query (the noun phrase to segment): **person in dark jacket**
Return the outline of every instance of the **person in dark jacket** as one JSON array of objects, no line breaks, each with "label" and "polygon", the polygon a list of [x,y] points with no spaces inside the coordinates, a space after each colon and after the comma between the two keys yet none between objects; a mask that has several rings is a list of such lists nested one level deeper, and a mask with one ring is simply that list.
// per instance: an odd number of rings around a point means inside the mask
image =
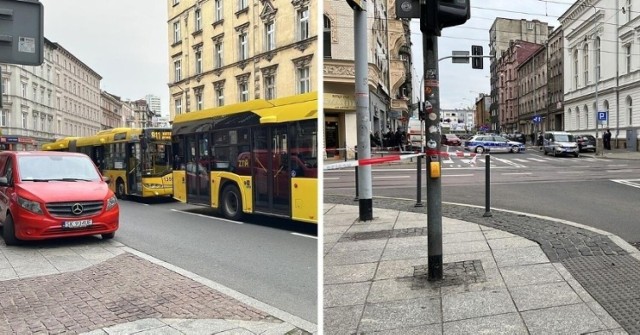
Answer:
[{"label": "person in dark jacket", "polygon": [[603,141],[604,149],[607,150],[611,150],[611,133],[609,129],[607,129],[603,135]]}]

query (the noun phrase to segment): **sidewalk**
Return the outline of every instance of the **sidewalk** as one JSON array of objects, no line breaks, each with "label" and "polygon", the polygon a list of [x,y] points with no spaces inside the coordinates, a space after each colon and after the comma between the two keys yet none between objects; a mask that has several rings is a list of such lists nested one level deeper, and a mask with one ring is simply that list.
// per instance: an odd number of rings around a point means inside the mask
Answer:
[{"label": "sidewalk", "polygon": [[353,203],[350,198],[342,202],[340,196],[325,196],[324,235],[324,334],[582,334],[586,333],[609,334],[640,333],[640,252],[616,236],[572,223],[518,213],[494,211],[492,218],[482,218],[485,209],[453,205],[443,205],[443,248],[444,280],[437,282],[426,281],[427,249],[426,208],[411,209],[413,205],[390,199],[374,199],[374,221],[358,222],[358,207],[344,204]]},{"label": "sidewalk", "polygon": [[29,243],[19,247],[7,247],[0,238],[0,334],[218,334],[308,334],[317,330],[315,325],[216,283],[134,250],[114,241],[103,241],[96,237]]}]

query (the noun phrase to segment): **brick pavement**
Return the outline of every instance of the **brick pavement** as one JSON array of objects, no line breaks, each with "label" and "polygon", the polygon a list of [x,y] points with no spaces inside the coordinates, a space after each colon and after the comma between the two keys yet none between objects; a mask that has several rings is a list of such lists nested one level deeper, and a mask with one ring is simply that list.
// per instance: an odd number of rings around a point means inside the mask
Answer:
[{"label": "brick pavement", "polygon": [[0,281],[0,334],[73,334],[148,318],[205,319],[227,319],[281,323],[282,321],[219,292],[165,268],[128,253],[125,253],[100,263],[78,271],[30,278]]}]

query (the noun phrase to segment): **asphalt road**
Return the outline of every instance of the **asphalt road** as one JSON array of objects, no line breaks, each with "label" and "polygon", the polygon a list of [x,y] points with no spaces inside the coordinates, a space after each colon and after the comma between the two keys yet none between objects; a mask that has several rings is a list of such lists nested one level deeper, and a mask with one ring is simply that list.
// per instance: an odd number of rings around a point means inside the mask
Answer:
[{"label": "asphalt road", "polygon": [[219,283],[270,305],[317,324],[317,238],[317,227],[304,224],[292,225],[289,221],[262,217],[253,217],[243,223],[232,222],[211,216],[209,210],[174,202],[157,202],[148,204],[130,201],[121,201],[121,226],[116,235],[116,240],[130,247]]},{"label": "asphalt road", "polygon": [[[491,156],[491,207],[538,214],[576,222],[601,229],[618,235],[632,243],[640,242],[640,226],[637,219],[640,215],[638,203],[640,196],[640,161],[581,157],[548,157],[534,150],[518,154],[495,154]],[[442,201],[485,206],[485,160],[479,157],[472,165],[469,157],[454,158],[448,163],[443,163],[442,180]],[[377,166],[373,168],[373,196],[416,199],[416,164]],[[326,194],[355,194],[353,171],[332,171],[325,174],[324,190]],[[426,202],[426,187],[422,187],[422,200]],[[423,172],[423,186],[427,178]]]}]

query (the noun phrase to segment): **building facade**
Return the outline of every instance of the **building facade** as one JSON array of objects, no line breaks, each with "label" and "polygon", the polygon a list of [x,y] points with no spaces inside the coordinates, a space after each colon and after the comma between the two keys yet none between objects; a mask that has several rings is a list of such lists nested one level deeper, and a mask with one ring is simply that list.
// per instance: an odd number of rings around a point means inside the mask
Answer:
[{"label": "building facade", "polygon": [[101,129],[104,130],[114,128],[122,127],[126,124],[123,121],[124,114],[123,111],[123,101],[121,101],[121,98],[105,91],[101,91],[101,104],[102,116]]},{"label": "building facade", "polygon": [[551,32],[546,48],[547,50],[548,67],[547,72],[548,77],[547,81],[548,95],[548,101],[546,122],[544,126],[546,130],[564,130],[564,70],[563,66],[564,40],[563,27],[561,26]]},{"label": "building facade", "polygon": [[154,115],[159,116],[161,116],[161,101],[160,97],[152,94],[147,94],[144,99],[147,103],[149,106],[150,111],[154,113]]},{"label": "building facade", "polygon": [[500,106],[504,101],[500,94],[499,90],[505,86],[502,86],[504,80],[501,76],[501,69],[499,69],[500,60],[506,52],[508,53],[514,41],[522,41],[537,44],[543,44],[548,38],[550,28],[547,23],[536,20],[532,20],[500,18],[496,18],[489,31],[490,35],[490,74],[491,97],[492,103],[490,107],[491,123],[491,130],[495,132],[508,128],[500,123],[506,118],[499,113],[504,110],[506,106]]},{"label": "building facade", "polygon": [[547,52],[546,45],[536,45],[534,51],[516,67],[517,83],[517,102],[518,106],[517,111],[518,123],[516,130],[522,133],[527,134],[536,133],[545,131],[544,127],[546,123],[547,112]]},{"label": "building facade", "polygon": [[489,132],[491,129],[491,121],[490,114],[491,98],[490,94],[480,93],[475,100],[475,115],[474,113],[475,127],[472,129],[478,132]]},{"label": "building facade", "polygon": [[170,118],[178,114],[260,98],[270,99],[304,93],[317,90],[317,25],[316,18],[317,0],[272,1],[244,0],[227,1],[219,0],[167,0],[168,9]]},{"label": "building facade", "polygon": [[[640,45],[640,16],[637,9],[640,5],[638,1],[620,1],[620,8],[614,8],[608,1],[590,0],[582,0],[573,4],[559,19],[564,29],[564,104],[564,118],[565,130],[575,133],[591,134],[601,138],[603,131],[609,127],[612,134],[612,147],[637,150],[640,124],[640,112],[637,107],[640,103]],[[598,121],[598,112],[602,112],[607,120]]]},{"label": "building facade", "polygon": [[[369,112],[371,134],[379,134],[381,139],[385,133],[399,129],[406,130],[409,118],[409,103],[411,95],[410,71],[411,65],[409,21],[397,19],[390,8],[395,8],[395,1],[366,2],[368,15],[367,26],[367,41]],[[323,142],[327,158],[354,158],[354,149],[357,144],[356,120],[355,85],[354,17],[353,10],[346,2],[325,1],[323,20],[324,24],[324,62],[323,69],[325,138]]]}]

